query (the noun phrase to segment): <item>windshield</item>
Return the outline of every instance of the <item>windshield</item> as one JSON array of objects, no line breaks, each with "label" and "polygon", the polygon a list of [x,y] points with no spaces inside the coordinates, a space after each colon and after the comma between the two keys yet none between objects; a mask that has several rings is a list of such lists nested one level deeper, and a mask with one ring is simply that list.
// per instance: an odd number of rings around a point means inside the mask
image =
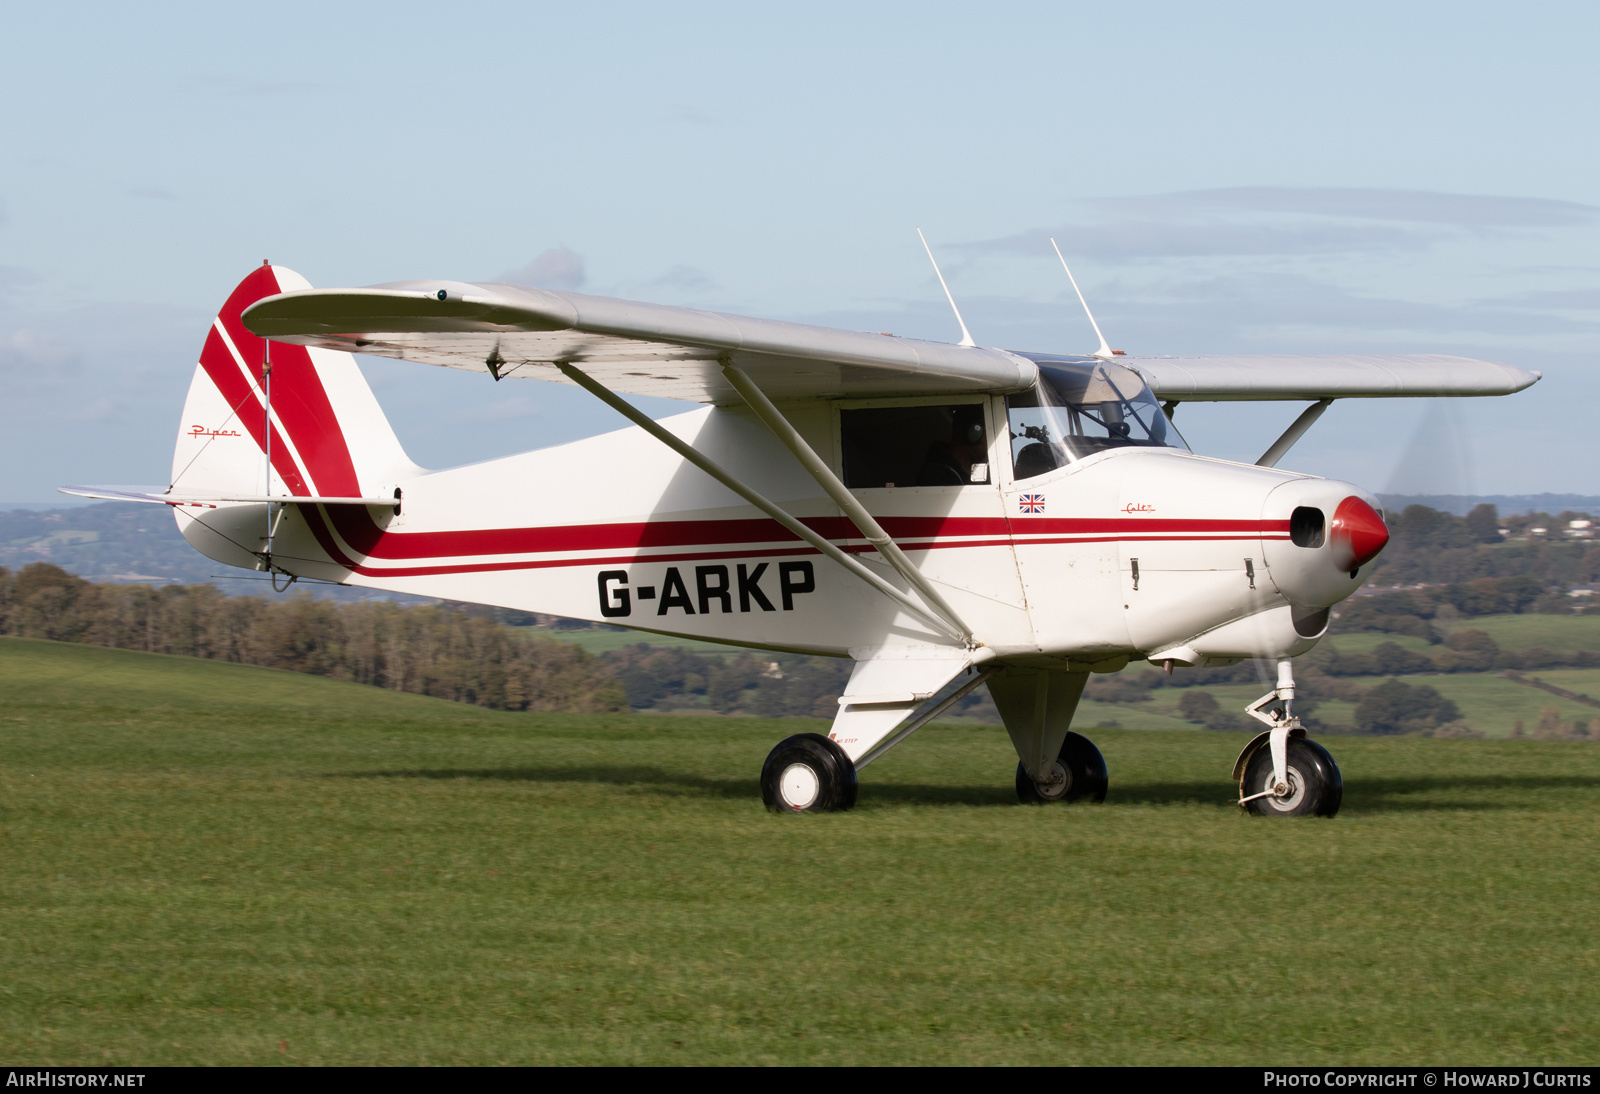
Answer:
[{"label": "windshield", "polygon": [[1088,358],[1068,358],[1023,354],[1039,366],[1039,382],[1030,390],[1007,398],[1015,479],[1030,478],[1105,449],[1127,447],[1158,447],[1188,450],[1188,446],[1170,423],[1140,375],[1119,364]]}]

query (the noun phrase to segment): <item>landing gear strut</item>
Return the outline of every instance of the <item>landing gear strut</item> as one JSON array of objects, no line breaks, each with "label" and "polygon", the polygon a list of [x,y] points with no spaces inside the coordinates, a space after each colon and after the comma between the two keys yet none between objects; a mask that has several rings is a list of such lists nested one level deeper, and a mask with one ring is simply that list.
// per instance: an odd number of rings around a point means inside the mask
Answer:
[{"label": "landing gear strut", "polygon": [[1239,805],[1255,815],[1290,816],[1335,816],[1342,801],[1342,776],[1328,750],[1306,738],[1306,732],[1292,712],[1295,689],[1290,659],[1278,660],[1278,686],[1246,708],[1247,713],[1269,727],[1244,748],[1233,771],[1240,784]]}]

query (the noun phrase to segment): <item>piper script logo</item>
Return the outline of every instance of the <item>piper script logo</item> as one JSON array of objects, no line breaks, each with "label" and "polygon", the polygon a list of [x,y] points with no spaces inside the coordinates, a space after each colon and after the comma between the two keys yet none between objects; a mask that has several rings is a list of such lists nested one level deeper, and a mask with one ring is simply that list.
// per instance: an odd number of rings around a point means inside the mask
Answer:
[{"label": "piper script logo", "polygon": [[692,595],[680,567],[667,567],[660,585],[631,584],[628,570],[609,570],[598,573],[600,613],[608,619],[631,616],[635,602],[655,602],[657,616],[667,616],[674,608],[686,615],[759,611],[770,612],[779,610],[768,593],[776,592],[782,611],[794,611],[794,597],[815,592],[814,568],[811,561],[777,563],[776,589],[762,584],[770,564],[737,564],[735,568],[720,564],[693,567],[694,591]]},{"label": "piper script logo", "polygon": [[238,431],[221,429],[208,430],[198,423],[190,426],[189,435],[193,437],[220,437],[231,436],[235,437],[243,435]]}]

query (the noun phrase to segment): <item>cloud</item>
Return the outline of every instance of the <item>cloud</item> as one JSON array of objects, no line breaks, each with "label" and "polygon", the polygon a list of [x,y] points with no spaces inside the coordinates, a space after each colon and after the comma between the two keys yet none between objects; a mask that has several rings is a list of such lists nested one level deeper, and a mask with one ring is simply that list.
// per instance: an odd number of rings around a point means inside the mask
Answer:
[{"label": "cloud", "polygon": [[565,246],[545,250],[525,266],[501,274],[497,280],[540,287],[575,290],[582,287],[587,281],[584,259],[580,255]]},{"label": "cloud", "polygon": [[1507,297],[1486,300],[1479,303],[1499,306],[1539,310],[1600,310],[1600,289],[1572,289],[1574,290],[1531,291]]},{"label": "cloud", "polygon": [[1217,211],[1450,225],[1464,227],[1557,227],[1588,223],[1600,215],[1600,207],[1551,199],[1375,189],[1239,187],[1129,198],[1097,199],[1089,204],[1118,212],[1170,217]]},{"label": "cloud", "polygon": [[[1320,279],[1280,273],[1167,280],[1141,285],[1115,281],[1099,285],[1092,301],[1099,321],[1112,345],[1136,355],[1176,353],[1247,353],[1438,352],[1493,356],[1484,343],[1515,344],[1515,340],[1600,335],[1600,321],[1481,303],[1445,304],[1365,294]],[[1073,353],[1090,352],[1096,341],[1071,290],[1045,301],[1005,296],[973,296],[961,299],[963,312],[979,344],[1019,350]],[[796,316],[799,321],[858,330],[893,331],[904,336],[954,343],[959,334],[942,300],[885,301],[879,308]]]},{"label": "cloud", "polygon": [[1220,319],[1251,337],[1291,340],[1308,335],[1387,339],[1402,335],[1484,335],[1528,337],[1577,333],[1600,333],[1600,323],[1540,314],[1494,302],[1446,304],[1364,294],[1315,278],[1278,273],[1269,275],[1226,276],[1155,286],[1108,301],[1107,313],[1144,317],[1147,323],[1156,316],[1163,325],[1194,329]]},{"label": "cloud", "polygon": [[709,273],[696,267],[681,264],[674,266],[661,276],[649,283],[652,288],[667,288],[694,291],[705,290],[714,287],[714,282]]},{"label": "cloud", "polygon": [[1007,237],[956,245],[969,252],[980,254],[1016,254],[1043,257],[1053,256],[1049,239],[1053,236],[1070,257],[1089,257],[1110,262],[1173,257],[1284,256],[1425,249],[1437,241],[1437,234],[1380,225],[1358,225],[1213,221],[1203,222],[1124,220],[1109,224],[1070,225],[1033,229]]},{"label": "cloud", "polygon": [[162,187],[142,185],[137,185],[126,188],[125,193],[129,196],[164,201],[179,201],[177,195],[171,191]]},{"label": "cloud", "polygon": [[1116,263],[1163,258],[1210,258],[1236,256],[1302,256],[1423,251],[1467,231],[1537,230],[1586,224],[1600,218],[1600,207],[1550,199],[1452,194],[1418,191],[1305,188],[1243,187],[1124,198],[1098,198],[1072,203],[1072,217],[1057,225],[960,245],[967,254],[1050,256],[1049,238],[1054,236],[1068,254]]},{"label": "cloud", "polygon": [[8,302],[8,298],[18,295],[21,289],[38,283],[39,277],[31,271],[20,267],[8,266],[0,266],[0,307],[4,307]]},{"label": "cloud", "polygon": [[8,401],[27,400],[40,395],[67,395],[81,372],[81,357],[73,349],[51,333],[31,328],[21,328],[0,334],[0,379],[8,393]]},{"label": "cloud", "polygon": [[708,126],[716,124],[716,118],[696,108],[682,104],[667,109],[666,115],[667,121],[700,126]]}]

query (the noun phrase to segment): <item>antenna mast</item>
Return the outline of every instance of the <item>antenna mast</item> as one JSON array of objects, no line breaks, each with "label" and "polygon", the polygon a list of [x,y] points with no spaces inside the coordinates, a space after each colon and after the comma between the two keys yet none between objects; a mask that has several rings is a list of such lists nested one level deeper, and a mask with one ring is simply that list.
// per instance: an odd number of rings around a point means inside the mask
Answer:
[{"label": "antenna mast", "polygon": [[1051,237],[1050,241],[1086,313],[1099,341],[1099,347],[1091,356],[1109,360],[1114,356],[1114,351],[1110,347],[1099,327],[1089,307],[1068,266],[1056,241]]},{"label": "antenna mast", "polygon": [[963,347],[971,348],[976,347],[976,343],[973,339],[963,319],[927,242],[919,226],[917,232],[933,267],[962,332],[962,339],[958,344]]}]

